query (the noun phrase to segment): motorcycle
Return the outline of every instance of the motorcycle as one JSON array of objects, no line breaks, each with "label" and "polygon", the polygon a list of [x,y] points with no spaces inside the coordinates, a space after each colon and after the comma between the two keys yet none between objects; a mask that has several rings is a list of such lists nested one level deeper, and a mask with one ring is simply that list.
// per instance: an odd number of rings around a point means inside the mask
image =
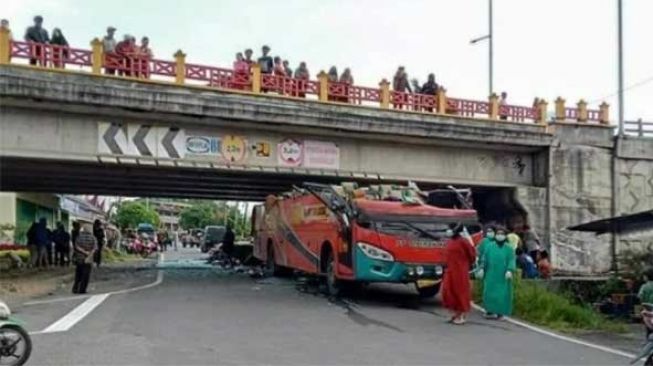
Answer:
[{"label": "motorcycle", "polygon": [[22,322],[13,316],[9,308],[4,302],[0,301],[0,365],[19,366],[24,365],[30,357],[32,346],[31,338],[22,326]]},{"label": "motorcycle", "polygon": [[653,304],[644,303],[642,305],[644,309],[641,313],[643,321],[646,327],[647,331],[647,337],[645,345],[642,348],[639,354],[631,361],[630,365],[637,363],[640,359],[645,358],[644,366],[653,366]]}]

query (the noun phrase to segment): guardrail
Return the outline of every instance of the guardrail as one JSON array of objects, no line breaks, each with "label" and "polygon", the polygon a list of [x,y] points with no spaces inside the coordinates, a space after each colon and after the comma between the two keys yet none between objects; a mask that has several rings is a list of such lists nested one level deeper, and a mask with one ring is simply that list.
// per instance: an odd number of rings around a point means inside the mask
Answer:
[{"label": "guardrail", "polygon": [[628,135],[636,136],[641,137],[653,138],[653,122],[645,122],[640,119],[636,121],[624,121],[624,132]]},{"label": "guardrail", "polygon": [[[30,63],[36,67],[64,69],[68,65],[78,66],[80,70],[99,75],[114,75],[120,77],[173,82],[180,85],[200,85],[217,88],[221,90],[244,91],[255,93],[277,94],[292,98],[317,100],[322,102],[372,106],[383,108],[415,112],[509,121],[523,123],[530,122],[545,125],[548,103],[541,98],[532,106],[509,105],[500,103],[498,95],[494,94],[484,101],[453,98],[446,95],[446,90],[441,88],[433,95],[399,92],[390,89],[390,83],[385,79],[380,82],[378,88],[366,87],[329,81],[326,73],[320,72],[315,80],[299,79],[262,73],[259,65],[253,63],[250,73],[236,73],[233,69],[186,63],[186,55],[180,51],[175,53],[173,61],[156,59],[137,55],[127,56],[103,52],[101,41],[96,38],[91,43],[92,49],[88,50],[29,42],[11,41],[7,29],[0,28],[0,64]],[[587,103],[581,100],[575,108],[565,108],[563,99],[557,98],[555,106],[555,121],[596,122],[605,125],[609,124],[609,106],[604,102],[598,110],[587,109]]]}]

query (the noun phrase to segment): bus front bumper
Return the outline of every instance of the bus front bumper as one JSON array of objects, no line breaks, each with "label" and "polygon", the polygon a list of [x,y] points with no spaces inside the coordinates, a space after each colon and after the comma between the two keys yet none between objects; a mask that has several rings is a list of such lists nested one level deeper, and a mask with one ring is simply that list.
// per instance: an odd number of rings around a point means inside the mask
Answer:
[{"label": "bus front bumper", "polygon": [[420,287],[425,287],[431,284],[436,284],[438,280],[442,278],[444,271],[444,264],[424,263],[407,263],[396,261],[384,261],[371,258],[364,254],[360,248],[356,247],[355,252],[355,278],[357,281],[374,282],[390,282],[401,283],[416,282],[420,283]]}]

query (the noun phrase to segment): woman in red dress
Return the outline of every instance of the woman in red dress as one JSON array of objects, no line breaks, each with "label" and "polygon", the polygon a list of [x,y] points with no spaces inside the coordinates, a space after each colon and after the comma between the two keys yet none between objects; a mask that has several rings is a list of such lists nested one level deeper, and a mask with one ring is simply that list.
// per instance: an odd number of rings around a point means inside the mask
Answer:
[{"label": "woman in red dress", "polygon": [[476,252],[469,235],[462,224],[452,224],[446,233],[450,238],[446,245],[447,268],[444,277],[442,295],[444,307],[448,309],[454,314],[450,321],[454,324],[461,325],[465,323],[465,315],[471,310],[471,292],[469,271],[473,263],[475,262]]}]

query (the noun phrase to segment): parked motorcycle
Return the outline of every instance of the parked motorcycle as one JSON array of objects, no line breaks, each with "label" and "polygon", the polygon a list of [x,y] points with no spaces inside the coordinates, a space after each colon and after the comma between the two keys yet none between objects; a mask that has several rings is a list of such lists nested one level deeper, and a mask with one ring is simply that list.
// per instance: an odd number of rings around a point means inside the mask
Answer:
[{"label": "parked motorcycle", "polygon": [[32,346],[31,339],[29,335],[23,327],[21,322],[16,318],[12,316],[9,308],[4,302],[0,301],[0,365],[19,366],[24,365],[30,357]]},{"label": "parked motorcycle", "polygon": [[644,366],[653,366],[653,304],[644,303],[642,305],[644,309],[641,313],[643,321],[646,327],[647,331],[647,337],[645,345],[642,348],[639,354],[631,361],[631,365],[637,363],[641,359],[645,359]]}]

